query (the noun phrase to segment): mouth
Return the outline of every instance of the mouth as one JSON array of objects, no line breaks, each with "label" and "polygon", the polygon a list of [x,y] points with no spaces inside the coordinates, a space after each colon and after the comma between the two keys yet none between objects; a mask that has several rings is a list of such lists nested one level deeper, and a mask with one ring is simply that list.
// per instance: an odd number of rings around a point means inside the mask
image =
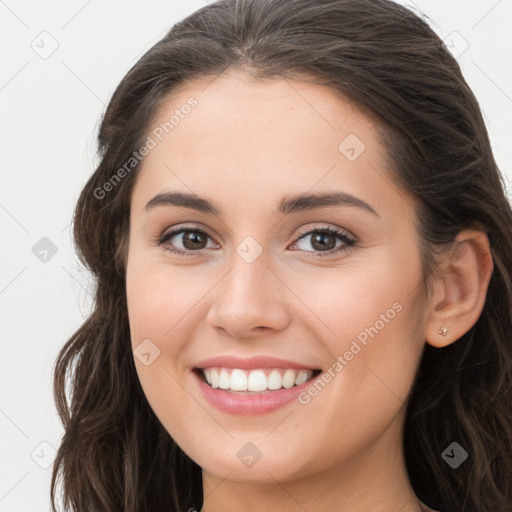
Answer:
[{"label": "mouth", "polygon": [[225,391],[240,395],[245,394],[254,395],[288,389],[299,386],[315,378],[323,371],[319,369],[278,368],[274,367],[270,368],[261,368],[247,369],[216,366],[202,368],[194,368],[193,371],[203,382],[211,388]]}]

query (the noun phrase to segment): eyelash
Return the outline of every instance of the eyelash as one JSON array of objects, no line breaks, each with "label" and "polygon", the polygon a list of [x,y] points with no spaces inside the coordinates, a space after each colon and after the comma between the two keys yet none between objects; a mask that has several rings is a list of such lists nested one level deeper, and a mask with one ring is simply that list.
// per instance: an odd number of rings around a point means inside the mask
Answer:
[{"label": "eyelash", "polygon": [[[299,241],[309,235],[317,233],[333,235],[341,239],[344,245],[338,247],[327,251],[306,251],[304,252],[316,254],[312,257],[321,257],[332,256],[343,251],[347,251],[356,245],[356,240],[350,237],[343,231],[327,226],[323,226],[307,230],[299,231],[297,235],[298,237],[293,244],[294,245]],[[175,249],[169,246],[163,245],[169,240],[180,233],[190,232],[199,233],[207,237],[212,238],[203,230],[198,228],[188,227],[183,228],[178,228],[168,231],[157,237],[156,242],[157,246],[164,246],[163,248],[172,253],[184,256],[191,255],[197,255],[201,250],[194,251]]]}]

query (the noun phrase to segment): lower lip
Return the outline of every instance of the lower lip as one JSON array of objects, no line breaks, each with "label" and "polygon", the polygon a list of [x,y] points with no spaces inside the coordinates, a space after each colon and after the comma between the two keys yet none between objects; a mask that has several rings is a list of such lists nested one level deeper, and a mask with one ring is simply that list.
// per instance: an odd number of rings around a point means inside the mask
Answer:
[{"label": "lower lip", "polygon": [[231,414],[248,415],[254,415],[267,413],[279,409],[297,398],[298,395],[312,384],[317,379],[314,378],[300,385],[287,389],[283,389],[272,391],[265,391],[254,394],[244,394],[216,388],[213,388],[203,381],[195,371],[191,372],[198,383],[200,389],[209,403],[220,410]]}]

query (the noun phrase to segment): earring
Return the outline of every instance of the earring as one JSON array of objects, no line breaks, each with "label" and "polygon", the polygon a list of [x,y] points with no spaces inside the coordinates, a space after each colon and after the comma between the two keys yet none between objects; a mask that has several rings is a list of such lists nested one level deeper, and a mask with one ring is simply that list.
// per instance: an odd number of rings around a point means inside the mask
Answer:
[{"label": "earring", "polygon": [[447,334],[447,328],[443,327],[442,328],[438,330],[438,333],[443,336],[446,336]]}]

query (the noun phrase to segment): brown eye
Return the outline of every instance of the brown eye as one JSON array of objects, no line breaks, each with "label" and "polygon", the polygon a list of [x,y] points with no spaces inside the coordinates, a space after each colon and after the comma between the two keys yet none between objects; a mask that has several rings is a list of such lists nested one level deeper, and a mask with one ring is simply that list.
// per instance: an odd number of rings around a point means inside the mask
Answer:
[{"label": "brown eye", "polygon": [[330,256],[349,249],[355,245],[356,241],[348,236],[345,232],[329,227],[324,227],[311,230],[302,235],[292,247],[296,246],[301,250],[312,253],[316,256]]},{"label": "brown eye", "polygon": [[203,233],[191,231],[184,231],[183,234],[182,242],[186,250],[193,250],[202,249],[206,247],[207,240],[208,236]]},{"label": "brown eye", "polygon": [[322,233],[318,232],[311,235],[311,244],[315,249],[323,251],[324,250],[329,250],[333,249],[336,245],[336,237],[329,233]]},{"label": "brown eye", "polygon": [[162,245],[165,249],[178,254],[186,254],[200,251],[204,249],[208,248],[208,241],[210,237],[207,233],[199,229],[185,228],[181,228],[168,232],[158,239],[158,245]]}]

